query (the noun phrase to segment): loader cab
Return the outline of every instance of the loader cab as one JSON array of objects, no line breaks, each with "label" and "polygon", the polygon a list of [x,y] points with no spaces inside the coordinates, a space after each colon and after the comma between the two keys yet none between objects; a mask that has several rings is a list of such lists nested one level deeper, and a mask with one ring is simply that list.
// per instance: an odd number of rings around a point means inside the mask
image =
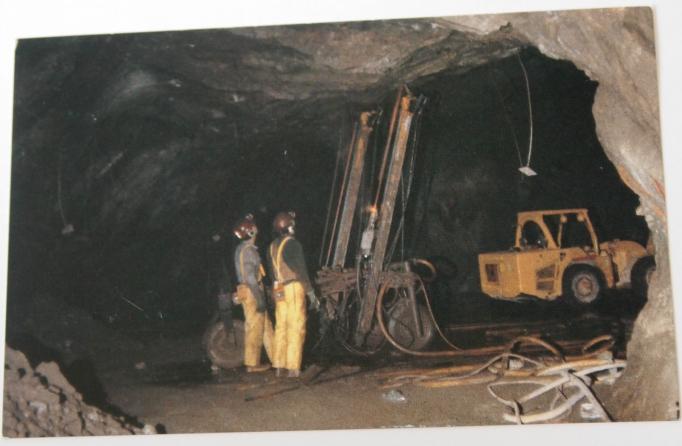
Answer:
[{"label": "loader cab", "polygon": [[533,211],[519,213],[517,218],[516,237],[514,248],[519,251],[525,251],[539,249],[551,249],[580,248],[590,253],[599,254],[599,243],[586,209],[572,209],[570,210],[548,211]]}]

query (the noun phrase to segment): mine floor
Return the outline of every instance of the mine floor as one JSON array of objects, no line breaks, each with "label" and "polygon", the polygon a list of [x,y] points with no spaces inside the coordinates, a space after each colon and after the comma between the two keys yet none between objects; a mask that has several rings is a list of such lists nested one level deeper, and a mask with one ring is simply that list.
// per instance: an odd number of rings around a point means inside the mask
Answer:
[{"label": "mine floor", "polygon": [[[109,403],[121,411],[147,423],[162,425],[167,433],[272,431],[429,426],[450,426],[508,424],[501,418],[505,408],[488,394],[485,384],[433,389],[409,385],[398,388],[400,401],[392,401],[388,389],[381,388],[381,375],[388,371],[409,368],[484,362],[481,358],[460,358],[453,360],[416,359],[390,353],[371,360],[340,356],[333,358],[310,355],[304,368],[315,379],[308,381],[276,378],[272,370],[257,374],[248,374],[241,370],[212,370],[201,349],[201,338],[193,338],[160,340],[137,350],[124,362],[112,360],[109,365],[99,364],[99,380]],[[623,345],[629,335],[637,304],[622,296],[611,296],[602,304],[590,309],[531,301],[516,303],[483,301],[471,318],[463,314],[444,325],[451,340],[471,346],[501,344],[519,335],[540,335],[555,341],[589,339],[600,334],[611,334],[620,341],[616,346],[616,356],[624,357]],[[597,384],[594,390],[608,411],[609,386]],[[561,421],[584,422],[575,410]]]}]

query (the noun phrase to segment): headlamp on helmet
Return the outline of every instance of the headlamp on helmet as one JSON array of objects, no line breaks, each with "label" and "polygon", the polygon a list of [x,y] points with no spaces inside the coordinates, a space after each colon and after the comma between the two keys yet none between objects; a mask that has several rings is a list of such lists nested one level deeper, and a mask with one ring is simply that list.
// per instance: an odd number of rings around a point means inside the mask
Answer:
[{"label": "headlamp on helmet", "polygon": [[273,222],[273,229],[275,233],[282,234],[293,234],[295,226],[295,221],[296,215],[294,211],[289,211],[285,212],[281,212],[277,214]]},{"label": "headlamp on helmet", "polygon": [[242,240],[249,239],[255,237],[258,231],[253,215],[249,213],[240,220],[238,221],[233,230],[234,235],[238,238]]}]

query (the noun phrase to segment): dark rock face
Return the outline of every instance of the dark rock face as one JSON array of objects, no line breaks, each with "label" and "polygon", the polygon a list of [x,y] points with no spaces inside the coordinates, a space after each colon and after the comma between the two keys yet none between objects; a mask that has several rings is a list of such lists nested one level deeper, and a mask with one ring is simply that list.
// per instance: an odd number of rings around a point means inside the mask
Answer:
[{"label": "dark rock face", "polygon": [[[25,40],[17,48],[13,157],[9,313],[20,315],[37,291],[48,290],[107,319],[125,314],[139,324],[164,324],[175,319],[199,328],[213,307],[214,290],[229,262],[231,223],[245,212],[254,212],[262,228],[262,244],[267,243],[270,218],[281,209],[294,208],[300,215],[300,233],[313,270],[322,234],[336,151],[347,143],[357,111],[382,107],[388,116],[396,87],[404,82],[430,99],[422,124],[413,221],[409,223],[413,254],[449,258],[457,272],[447,285],[452,293],[476,288],[475,253],[510,247],[514,211],[532,208],[590,207],[599,222],[601,238],[631,238],[646,243],[646,227],[634,213],[638,200],[621,182],[638,194],[657,247],[658,271],[630,347],[630,367],[623,388],[659,386],[654,398],[623,411],[622,418],[672,418],[677,395],[675,357],[656,358],[656,371],[651,368],[652,345],[674,345],[659,137],[651,14],[647,9],[630,9],[277,27]],[[515,52],[522,47],[536,101],[536,149],[532,164],[541,174],[535,179],[523,179],[515,169],[525,161],[528,135],[525,92]]]},{"label": "dark rock face", "polygon": [[[397,84],[445,69],[463,70],[509,54],[519,43],[502,32],[499,38],[479,38],[426,21],[384,22],[112,36],[80,37],[21,41],[17,53],[13,161],[11,295],[29,295],[36,289],[56,289],[78,302],[78,295],[93,295],[92,302],[132,300],[145,310],[145,317],[176,313],[197,307],[197,295],[204,295],[217,279],[206,274],[230,246],[229,226],[243,212],[255,212],[264,226],[279,209],[294,208],[301,211],[301,237],[315,254],[320,240],[336,150],[349,139],[352,122],[358,110],[376,107]],[[209,297],[198,305],[206,310],[214,304]],[[216,232],[229,240],[211,241]]]}]

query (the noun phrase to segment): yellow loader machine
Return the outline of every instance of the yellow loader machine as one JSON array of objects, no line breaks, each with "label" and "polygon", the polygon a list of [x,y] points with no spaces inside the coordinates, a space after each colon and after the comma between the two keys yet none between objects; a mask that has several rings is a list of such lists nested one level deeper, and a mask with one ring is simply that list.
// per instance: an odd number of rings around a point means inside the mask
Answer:
[{"label": "yellow loader machine", "polygon": [[482,291],[491,297],[510,300],[522,295],[534,296],[541,299],[552,300],[562,296],[577,304],[589,304],[595,302],[606,288],[632,288],[637,294],[646,294],[646,287],[654,265],[653,258],[645,247],[633,241],[615,240],[600,243],[585,208],[522,212],[518,214],[514,246],[508,251],[479,254],[479,270]]}]

